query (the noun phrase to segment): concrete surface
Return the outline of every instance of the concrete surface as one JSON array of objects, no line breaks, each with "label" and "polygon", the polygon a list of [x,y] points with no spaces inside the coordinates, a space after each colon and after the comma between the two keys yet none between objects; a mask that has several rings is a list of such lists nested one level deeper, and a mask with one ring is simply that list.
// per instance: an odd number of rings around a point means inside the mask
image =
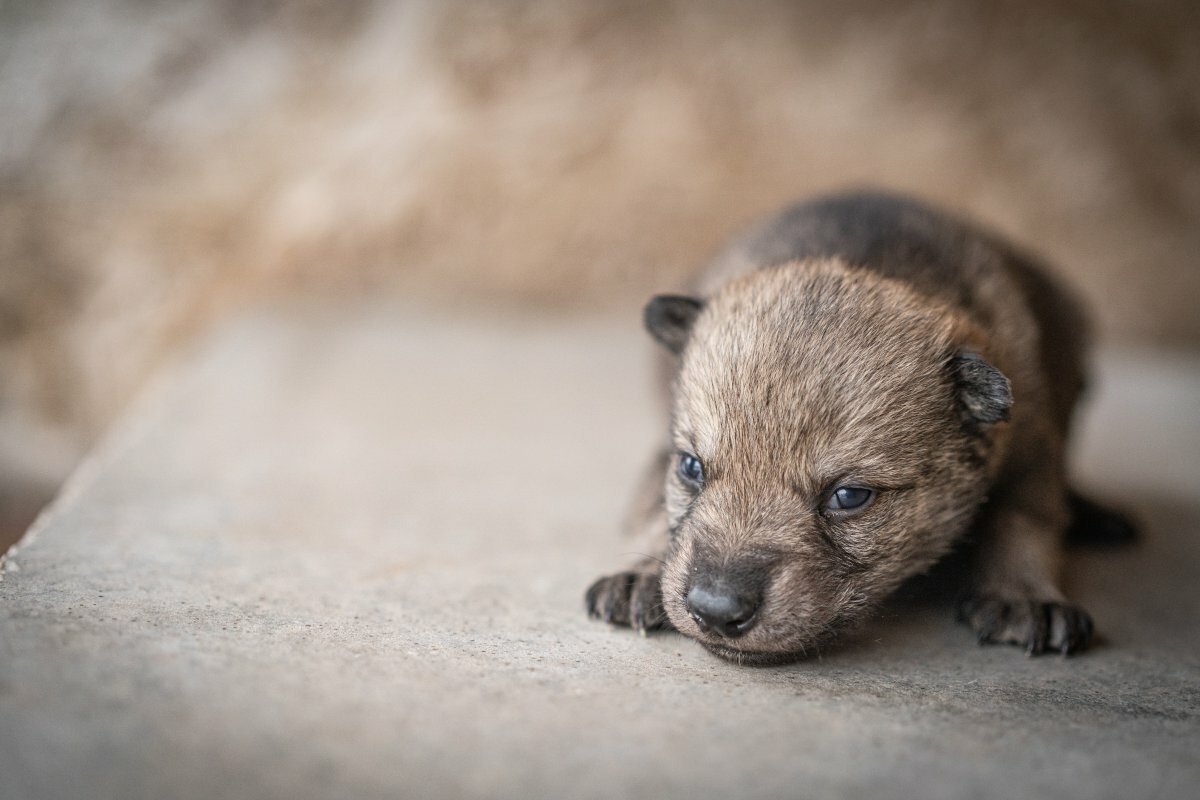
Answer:
[{"label": "concrete surface", "polygon": [[894,606],[819,660],[769,670],[731,666],[675,634],[641,638],[585,619],[580,598],[589,580],[630,560],[616,524],[656,425],[646,379],[646,346],[635,319],[536,319],[379,308],[330,311],[298,308],[259,313],[216,333],[147,393],[7,560],[0,588],[0,798],[623,797],[1193,798],[1200,780],[1200,595],[1197,591],[1200,449],[1195,408],[1200,372],[1196,360],[1110,352],[1078,457],[1085,484],[1133,507],[1145,520],[1145,541],[1133,551],[1079,553],[1071,570],[1072,593],[1095,613],[1103,642],[1083,657],[1028,659],[1014,648],[980,648],[945,608]]}]

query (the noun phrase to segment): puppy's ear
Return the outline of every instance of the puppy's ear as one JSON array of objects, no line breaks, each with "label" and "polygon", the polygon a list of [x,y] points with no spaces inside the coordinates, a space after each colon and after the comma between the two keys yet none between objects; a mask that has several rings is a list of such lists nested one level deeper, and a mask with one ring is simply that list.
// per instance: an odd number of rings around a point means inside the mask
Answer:
[{"label": "puppy's ear", "polygon": [[644,309],[644,323],[646,328],[655,339],[676,355],[681,353],[686,343],[692,326],[703,306],[702,302],[692,297],[672,295],[659,295],[651,299]]},{"label": "puppy's ear", "polygon": [[950,368],[958,394],[960,404],[968,418],[976,424],[989,425],[1008,419],[1013,401],[1011,386],[1007,377],[977,354],[969,352],[960,352],[951,359]]}]

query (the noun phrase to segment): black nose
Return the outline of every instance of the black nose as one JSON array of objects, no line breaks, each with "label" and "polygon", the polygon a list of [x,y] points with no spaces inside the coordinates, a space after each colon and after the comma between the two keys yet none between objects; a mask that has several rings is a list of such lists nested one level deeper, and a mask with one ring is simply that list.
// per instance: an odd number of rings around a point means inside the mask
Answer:
[{"label": "black nose", "polygon": [[686,598],[686,605],[690,615],[703,630],[710,630],[728,638],[735,638],[741,636],[751,629],[755,623],[760,602],[758,598],[739,593],[729,583],[722,581],[696,582],[690,589]]}]

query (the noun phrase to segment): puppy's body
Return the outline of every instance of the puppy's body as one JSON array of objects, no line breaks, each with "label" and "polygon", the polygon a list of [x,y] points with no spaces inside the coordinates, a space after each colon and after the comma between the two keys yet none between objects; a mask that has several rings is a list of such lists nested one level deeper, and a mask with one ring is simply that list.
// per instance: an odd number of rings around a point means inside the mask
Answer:
[{"label": "puppy's body", "polygon": [[904,198],[855,193],[796,205],[734,242],[703,271],[694,288],[697,297],[657,297],[647,308],[647,326],[671,354],[665,374],[673,424],[645,493],[659,500],[644,519],[663,556],[593,584],[586,599],[593,615],[645,630],[669,625],[738,661],[767,662],[796,658],[858,619],[902,582],[927,570],[968,534],[978,544],[969,593],[960,610],[982,640],[1013,642],[1032,652],[1081,650],[1090,639],[1091,620],[1056,588],[1061,545],[1071,514],[1063,455],[1071,412],[1083,384],[1084,320],[1078,306],[1027,258],[985,233]]}]

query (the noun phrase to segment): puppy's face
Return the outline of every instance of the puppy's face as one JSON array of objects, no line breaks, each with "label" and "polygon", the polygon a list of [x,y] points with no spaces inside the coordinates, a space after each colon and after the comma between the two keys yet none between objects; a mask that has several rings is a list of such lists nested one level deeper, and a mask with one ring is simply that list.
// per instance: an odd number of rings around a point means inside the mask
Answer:
[{"label": "puppy's face", "polygon": [[667,472],[665,498],[672,539],[662,582],[664,605],[672,624],[718,654],[741,661],[766,663],[795,659],[856,619],[905,579],[926,569],[944,553],[974,517],[988,484],[989,456],[1011,400],[1007,380],[978,357],[961,351],[964,327],[956,315],[917,296],[902,285],[830,262],[759,271],[733,283],[703,304],[674,297],[652,302],[646,317],[654,335],[682,356],[674,390],[672,436],[675,452]]}]

